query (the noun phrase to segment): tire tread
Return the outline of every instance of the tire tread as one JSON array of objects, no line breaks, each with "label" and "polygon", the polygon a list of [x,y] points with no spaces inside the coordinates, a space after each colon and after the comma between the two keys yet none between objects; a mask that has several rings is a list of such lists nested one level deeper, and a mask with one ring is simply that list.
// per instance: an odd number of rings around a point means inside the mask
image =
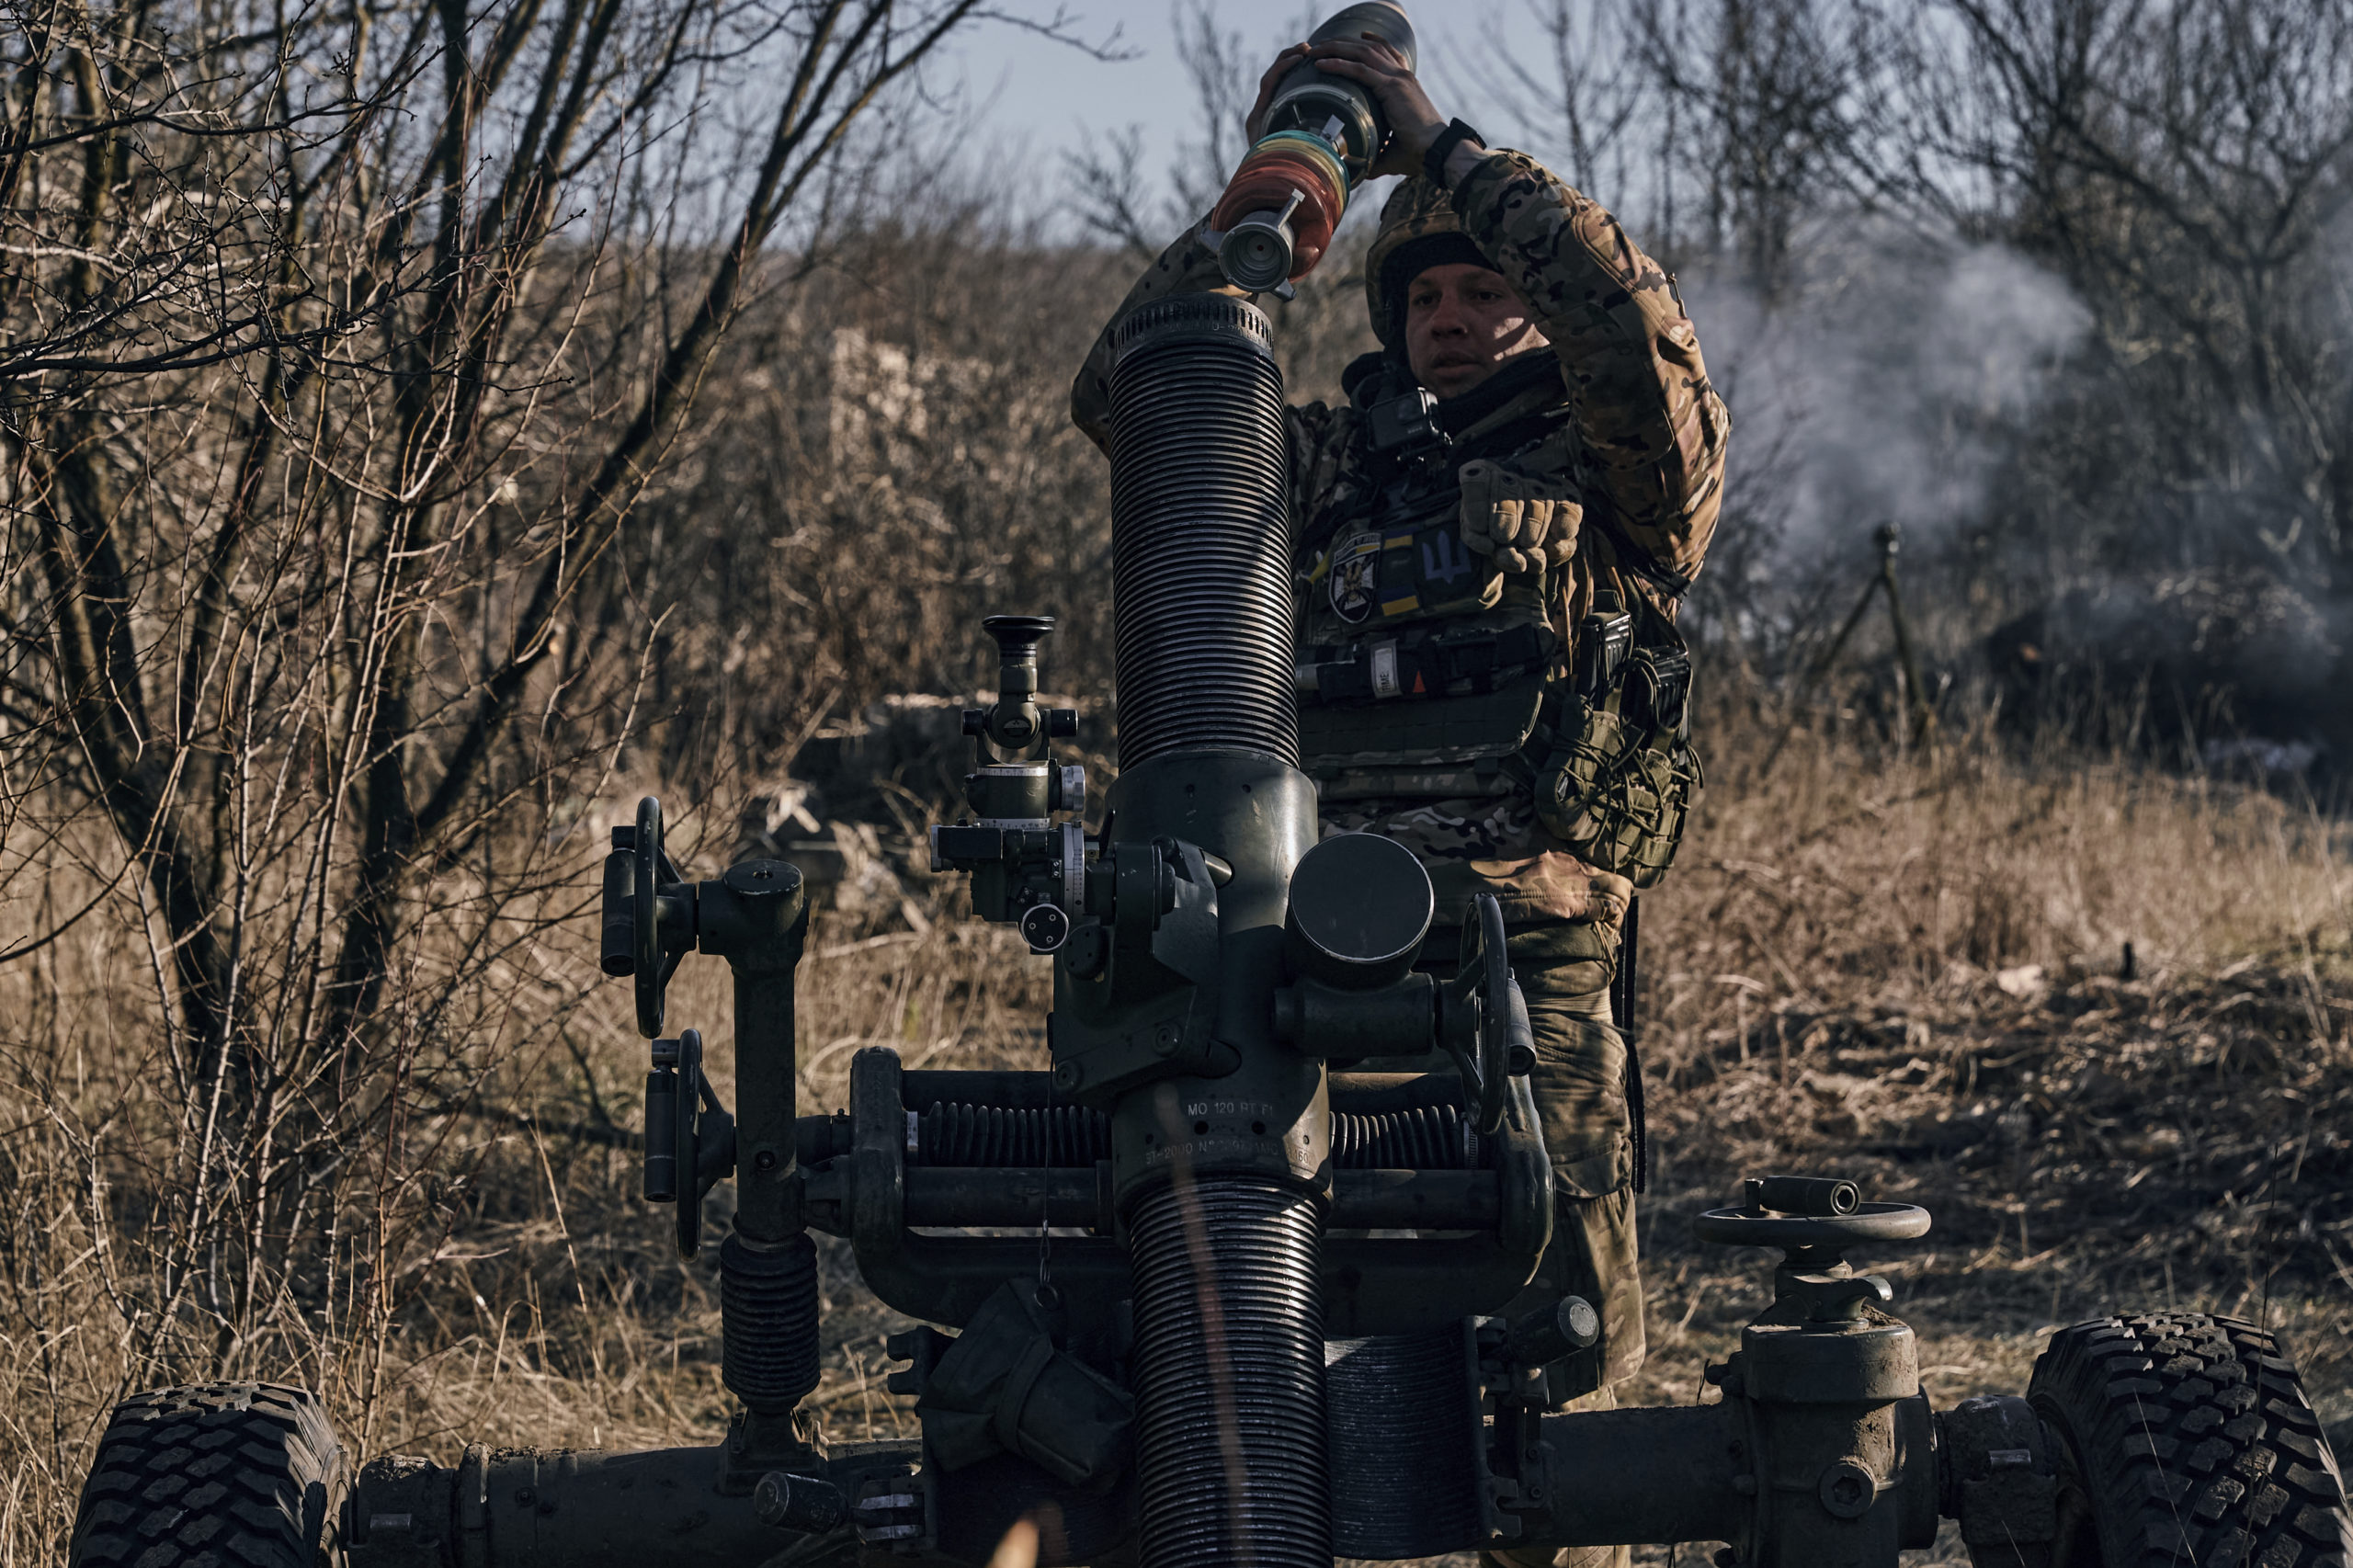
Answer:
[{"label": "tire tread", "polygon": [[118,1404],[98,1447],[83,1494],[69,1551],[69,1568],[315,1568],[325,1560],[342,1478],[340,1450],[318,1402],[304,1389],[258,1382],[227,1382],[171,1388],[136,1395]]},{"label": "tire tread", "polygon": [[2271,1335],[2249,1323],[2185,1312],[2113,1317],[2074,1325],[2055,1335],[2034,1368],[2028,1396],[2046,1422],[2062,1429],[2082,1471],[2081,1482],[2098,1507],[2108,1568],[2353,1568],[2353,1518],[2348,1518],[2343,1478],[2294,1368]]}]

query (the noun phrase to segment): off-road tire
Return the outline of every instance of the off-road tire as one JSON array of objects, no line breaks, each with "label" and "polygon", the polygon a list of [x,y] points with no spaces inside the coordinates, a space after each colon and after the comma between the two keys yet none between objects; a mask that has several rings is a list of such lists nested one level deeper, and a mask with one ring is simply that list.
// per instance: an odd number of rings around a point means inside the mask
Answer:
[{"label": "off-road tire", "polygon": [[343,1484],[341,1454],[321,1407],[308,1392],[290,1387],[241,1381],[176,1388],[140,1394],[117,1405],[84,1489],[69,1551],[69,1568],[316,1568],[331,1561],[333,1529]]},{"label": "off-road tire", "polygon": [[2028,1401],[2060,1442],[2062,1477],[2052,1568],[2347,1568],[2353,1562],[2353,1531],[2341,1475],[2292,1363],[2269,1335],[2247,1323],[2188,1312],[2114,1317],[2074,1325],[2054,1335],[2030,1375]]}]

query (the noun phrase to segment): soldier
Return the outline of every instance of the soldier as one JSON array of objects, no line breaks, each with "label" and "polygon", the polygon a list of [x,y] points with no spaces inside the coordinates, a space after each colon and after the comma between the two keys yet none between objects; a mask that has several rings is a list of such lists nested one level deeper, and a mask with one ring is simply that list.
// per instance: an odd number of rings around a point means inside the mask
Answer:
[{"label": "soldier", "polygon": [[[1631,1065],[1608,1004],[1631,897],[1666,869],[1698,773],[1688,744],[1688,663],[1673,621],[1718,520],[1728,422],[1674,284],[1605,210],[1521,153],[1488,149],[1474,130],[1441,116],[1400,57],[1370,39],[1287,49],[1266,73],[1248,128],[1255,142],[1279,81],[1303,56],[1370,89],[1393,131],[1375,173],[1406,176],[1387,202],[1365,266],[1371,326],[1381,346],[1343,374],[1347,404],[1290,409],[1290,512],[1297,585],[1302,765],[1319,781],[1324,832],[1379,832],[1414,848],[1437,886],[1439,924],[1424,949],[1443,973],[1473,893],[1496,895],[1537,1041],[1536,1097],[1555,1176],[1556,1237],[1513,1316],[1573,1292],[1599,1308],[1604,1335],[1597,1348],[1552,1369],[1554,1397],[1580,1408],[1607,1408],[1643,1358],[1643,1301],[1636,1271]],[[1198,224],[1167,249],[1129,293],[1120,312],[1167,294],[1229,289]],[[1074,418],[1099,445],[1107,441],[1111,334],[1106,328],[1074,382]],[[1563,1553],[1562,1564],[1624,1563],[1624,1549]]]}]

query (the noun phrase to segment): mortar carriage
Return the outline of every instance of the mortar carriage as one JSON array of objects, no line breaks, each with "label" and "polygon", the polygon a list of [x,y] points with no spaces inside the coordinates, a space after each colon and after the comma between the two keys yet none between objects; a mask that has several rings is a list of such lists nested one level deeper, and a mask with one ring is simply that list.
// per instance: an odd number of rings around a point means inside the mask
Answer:
[{"label": "mortar carriage", "polygon": [[[691,882],[667,859],[655,801],[617,834],[604,873],[603,968],[632,983],[638,1031],[648,1040],[643,1194],[674,1206],[680,1255],[701,1247],[705,1195],[732,1177],[735,1211],[719,1248],[724,1381],[738,1405],[722,1443],[641,1452],[466,1449],[456,1465],[381,1457],[348,1474],[317,1403],[298,1388],[226,1383],[144,1393],[119,1406],[95,1460],[70,1554],[78,1564],[518,1568],[532,1564],[980,1564],[1027,1518],[1045,1563],[1295,1564],[1616,1543],[1724,1542],[1716,1561],[1770,1568],[1891,1565],[1955,1518],[1974,1563],[2017,1568],[2345,1563],[2353,1535],[2337,1471],[2290,1362],[2253,1325],[2183,1312],[2109,1317],[2055,1334],[2027,1390],[1932,1409],[1888,1284],[1844,1257],[1919,1238],[1931,1218],[1825,1177],[1767,1176],[1697,1224],[1705,1242],[1779,1250],[1772,1299],[1694,1407],[1558,1412],[1552,1386],[1599,1332],[1594,1307],[1574,1296],[1510,1315],[1553,1225],[1551,1174],[1527,1077],[1534,1058],[1495,901],[1475,903],[1457,952],[1427,953],[1435,897],[1413,855],[1367,834],[1318,840],[1315,783],[1296,766],[1279,385],[1263,315],[1233,298],[1163,300],[1123,323],[1112,392],[1120,771],[1097,832],[1084,826],[1085,775],[1053,756],[1076,715],[1037,705],[1041,618],[995,617],[999,695],[964,718],[977,753],[964,820],[933,829],[934,868],[967,874],[979,915],[1014,926],[1055,966],[1047,1070],[911,1070],[882,1047],[855,1058],[847,1114],[801,1114],[796,1096],[792,983],[809,915],[799,871],[761,858]],[[890,1339],[892,1391],[917,1396],[918,1438],[827,1443],[799,1409],[820,1376],[815,1231],[846,1239],[867,1287],[911,1324]],[[665,985],[690,953],[720,956],[733,971],[735,1108],[719,1104],[697,1030],[665,1034]],[[1364,1071],[1396,1057],[1425,1058],[1422,1072]]]}]

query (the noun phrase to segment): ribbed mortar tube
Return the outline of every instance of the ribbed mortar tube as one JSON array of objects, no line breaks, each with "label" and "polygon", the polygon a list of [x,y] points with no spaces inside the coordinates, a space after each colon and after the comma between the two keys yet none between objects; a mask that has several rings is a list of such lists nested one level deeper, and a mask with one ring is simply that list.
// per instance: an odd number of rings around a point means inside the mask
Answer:
[{"label": "ribbed mortar tube", "polygon": [[1292,683],[1294,619],[1287,539],[1285,431],[1280,375],[1271,355],[1269,323],[1253,305],[1222,295],[1200,293],[1152,301],[1129,312],[1115,328],[1110,395],[1114,602],[1120,767],[1124,771],[1165,752],[1208,749],[1264,751],[1295,767],[1299,749]]},{"label": "ribbed mortar tube", "polygon": [[1453,1324],[1418,1335],[1334,1341],[1325,1348],[1330,1458],[1336,1550],[1347,1556],[1374,1560],[1436,1556],[1464,1549],[1478,1539],[1480,1520],[1472,1447],[1475,1417],[1463,1330]]},{"label": "ribbed mortar tube", "polygon": [[1130,1223],[1136,1346],[1133,1356],[1142,1568],[1329,1568],[1333,1553],[1324,1427],[1324,1351],[1319,1281],[1321,1220],[1312,1199],[1267,1179],[1244,1176],[1212,1176],[1157,1187],[1138,1200]]},{"label": "ribbed mortar tube", "polygon": [[798,1233],[774,1249],[755,1249],[732,1233],[721,1248],[722,1381],[750,1409],[764,1415],[788,1413],[820,1381],[819,1294],[815,1247],[806,1233]]}]

